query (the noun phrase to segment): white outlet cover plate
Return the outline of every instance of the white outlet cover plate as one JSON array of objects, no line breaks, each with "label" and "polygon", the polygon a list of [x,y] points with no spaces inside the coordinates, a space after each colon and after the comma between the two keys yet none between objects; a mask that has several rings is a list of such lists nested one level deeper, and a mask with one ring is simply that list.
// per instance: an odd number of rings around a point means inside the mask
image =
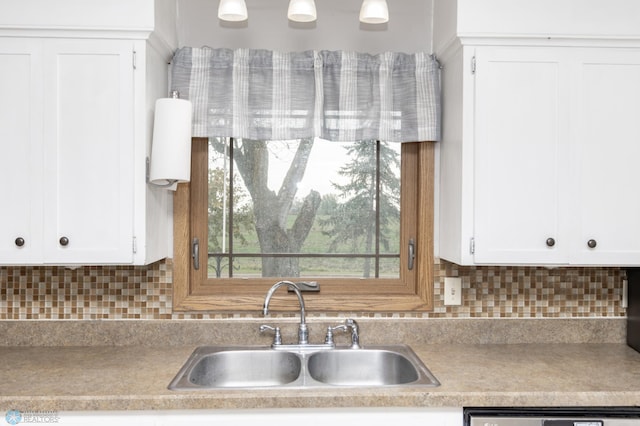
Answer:
[{"label": "white outlet cover plate", "polygon": [[461,284],[461,278],[457,277],[445,277],[444,282],[445,290],[444,301],[444,305],[462,305]]}]

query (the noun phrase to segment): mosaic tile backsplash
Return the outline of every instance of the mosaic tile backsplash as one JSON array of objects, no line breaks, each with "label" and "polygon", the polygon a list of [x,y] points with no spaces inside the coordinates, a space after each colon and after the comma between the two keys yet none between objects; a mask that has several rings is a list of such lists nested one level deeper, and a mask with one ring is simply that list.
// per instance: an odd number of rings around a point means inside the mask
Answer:
[{"label": "mosaic tile backsplash", "polygon": [[[440,260],[436,265],[434,290],[435,296],[434,311],[428,313],[368,314],[363,316],[434,318],[447,318],[486,317],[490,318],[613,317],[625,317],[625,311],[621,306],[624,271],[618,268],[557,268],[553,269],[530,267],[463,267]],[[95,320],[102,319],[214,319],[236,317],[228,314],[188,314],[172,312],[172,264],[170,259],[141,267],[107,266],[71,269],[60,267],[0,267],[0,320],[45,319]],[[462,278],[462,306],[444,306],[444,276]]]}]

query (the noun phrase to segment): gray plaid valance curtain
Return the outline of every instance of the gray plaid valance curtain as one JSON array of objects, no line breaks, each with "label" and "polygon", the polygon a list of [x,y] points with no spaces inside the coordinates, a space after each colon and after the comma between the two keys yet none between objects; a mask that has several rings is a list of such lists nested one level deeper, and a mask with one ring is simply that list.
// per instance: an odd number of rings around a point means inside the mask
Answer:
[{"label": "gray plaid valance curtain", "polygon": [[181,98],[188,99],[193,103],[193,137],[235,137],[262,140],[286,140],[318,137],[334,141],[376,140],[402,142],[440,140],[440,72],[438,62],[428,54],[385,53],[377,55],[337,51],[309,51],[293,53],[246,49],[221,49],[184,47],[177,51],[172,62],[172,90],[179,90]]}]

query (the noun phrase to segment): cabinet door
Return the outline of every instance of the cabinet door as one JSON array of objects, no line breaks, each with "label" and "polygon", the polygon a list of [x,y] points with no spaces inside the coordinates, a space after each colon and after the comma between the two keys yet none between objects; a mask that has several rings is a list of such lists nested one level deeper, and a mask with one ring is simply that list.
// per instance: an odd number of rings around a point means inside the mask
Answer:
[{"label": "cabinet door", "polygon": [[[605,49],[585,51],[574,66],[574,103],[572,120],[575,124],[572,142],[573,179],[575,183],[573,205],[579,208],[572,219],[575,224],[571,262],[578,264],[626,265],[640,265],[640,54],[636,51]],[[588,246],[591,239],[595,243],[595,247]]]},{"label": "cabinet door", "polygon": [[130,263],[133,257],[133,158],[134,150],[133,103],[133,51],[131,42],[114,40],[49,40],[44,44],[45,84],[45,109],[44,132],[45,156],[44,239],[45,261],[49,263]]},{"label": "cabinet door", "polygon": [[564,233],[562,219],[564,185],[566,181],[565,168],[559,166],[567,148],[565,140],[569,124],[561,118],[567,114],[567,95],[562,53],[541,49],[480,48],[476,50],[475,136],[474,152],[475,164],[474,259],[476,263],[541,263],[550,264],[567,262],[567,241]]},{"label": "cabinet door", "polygon": [[43,164],[42,147],[42,78],[41,43],[31,39],[0,39],[0,181],[4,187],[0,204],[0,264],[21,264],[42,262],[42,168]]}]

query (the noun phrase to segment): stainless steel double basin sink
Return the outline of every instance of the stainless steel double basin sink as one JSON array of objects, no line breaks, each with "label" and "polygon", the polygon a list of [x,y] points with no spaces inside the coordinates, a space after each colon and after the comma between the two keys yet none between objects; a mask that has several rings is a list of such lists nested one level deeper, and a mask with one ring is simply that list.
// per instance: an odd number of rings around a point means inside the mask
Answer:
[{"label": "stainless steel double basin sink", "polygon": [[288,350],[283,348],[273,349],[269,347],[241,346],[206,346],[197,348],[178,373],[169,386],[170,390],[197,390],[243,388],[313,388],[337,386],[368,387],[407,386],[419,386],[434,387],[440,384],[437,380],[409,346],[403,345],[374,346],[357,349],[348,348],[314,349],[312,344],[309,348]]}]

